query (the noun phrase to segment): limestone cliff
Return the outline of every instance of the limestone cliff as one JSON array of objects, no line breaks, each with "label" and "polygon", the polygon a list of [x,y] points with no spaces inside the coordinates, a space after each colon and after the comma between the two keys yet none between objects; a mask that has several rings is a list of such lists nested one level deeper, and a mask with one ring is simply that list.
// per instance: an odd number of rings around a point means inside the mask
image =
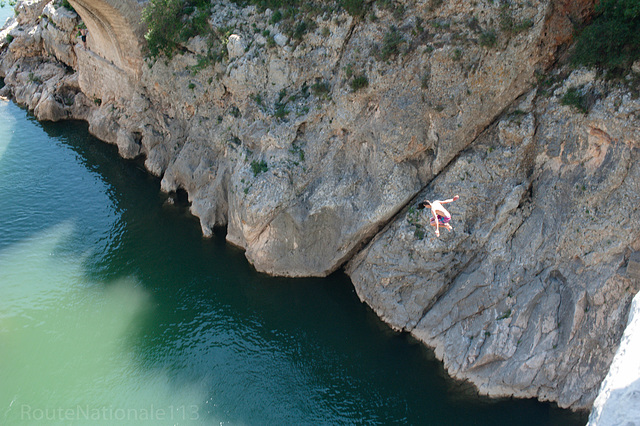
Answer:
[{"label": "limestone cliff", "polygon": [[[143,156],[149,172],[162,177],[163,191],[185,190],[205,236],[216,226],[227,226],[227,240],[245,249],[248,260],[261,272],[292,276],[324,276],[345,265],[360,297],[395,329],[409,331],[434,349],[453,376],[470,380],[489,395],[533,396],[576,409],[590,407],[622,334],[630,302],[640,283],[626,263],[640,248],[638,148],[640,144],[640,103],[626,89],[597,79],[593,73],[552,68],[571,38],[571,23],[588,16],[594,1],[463,2],[407,1],[365,3],[365,14],[353,17],[340,8],[311,16],[305,34],[291,36],[272,15],[277,12],[221,1],[212,6],[209,34],[190,38],[173,57],[143,61],[145,27],[140,22],[144,1],[69,0],[75,12],[47,0],[20,2],[17,15],[0,34],[0,71],[5,79],[4,94],[31,108],[40,120],[84,119],[95,136],[116,145],[124,158]],[[458,193],[462,199],[452,205],[454,231],[435,239],[425,218],[412,207],[418,199],[448,197]],[[580,91],[590,103],[586,114],[561,103],[568,90]],[[75,35],[80,19],[89,29],[86,49]]]}]

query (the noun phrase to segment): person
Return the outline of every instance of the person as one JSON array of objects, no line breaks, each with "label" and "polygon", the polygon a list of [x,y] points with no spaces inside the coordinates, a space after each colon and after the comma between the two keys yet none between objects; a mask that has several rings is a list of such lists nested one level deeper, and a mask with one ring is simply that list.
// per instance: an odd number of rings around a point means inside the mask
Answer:
[{"label": "person", "polygon": [[82,28],[80,29],[81,39],[82,43],[85,50],[87,49],[87,42],[86,44],[87,38],[87,30],[86,28]]},{"label": "person", "polygon": [[436,227],[435,233],[438,238],[440,234],[439,227],[442,226],[450,231],[453,229],[449,223],[451,219],[451,215],[448,210],[443,207],[443,203],[444,204],[450,203],[459,199],[459,195],[455,195],[452,199],[444,200],[436,200],[432,202],[428,200],[423,201],[418,205],[418,209],[423,209],[426,207],[430,208],[433,216],[430,219],[430,225]]}]

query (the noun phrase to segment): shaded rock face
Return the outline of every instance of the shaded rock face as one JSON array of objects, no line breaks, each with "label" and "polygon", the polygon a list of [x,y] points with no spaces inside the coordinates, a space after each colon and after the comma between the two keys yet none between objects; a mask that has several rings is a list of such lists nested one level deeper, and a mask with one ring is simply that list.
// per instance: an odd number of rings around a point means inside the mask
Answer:
[{"label": "shaded rock face", "polygon": [[[453,376],[471,380],[483,393],[555,400],[563,407],[589,408],[620,338],[628,305],[639,284],[631,259],[638,250],[638,101],[579,70],[566,78],[557,74],[551,95],[532,89],[572,36],[567,24],[586,18],[594,1],[533,1],[511,6],[485,2],[402,2],[404,14],[370,3],[364,20],[341,12],[317,17],[302,41],[291,39],[280,25],[269,23],[271,12],[224,2],[212,4],[211,29],[234,28],[229,37],[195,36],[172,58],[143,63],[144,27],[140,22],[144,1],[70,0],[77,14],[52,1],[30,1],[19,4],[17,17],[0,32],[0,71],[7,85],[1,92],[32,109],[39,120],[83,119],[93,135],[116,146],[124,158],[144,157],[146,169],[161,178],[162,191],[185,191],[206,237],[218,226],[226,226],[228,241],[245,249],[247,258],[260,272],[290,276],[324,276],[345,265],[359,296],[395,329],[409,331],[434,349]],[[410,207],[419,199],[450,197],[458,193],[462,198],[451,205],[454,231],[435,240],[426,215]],[[571,86],[592,94],[588,116],[560,103],[562,96]],[[86,50],[77,37],[77,26],[82,20],[88,29]]]}]

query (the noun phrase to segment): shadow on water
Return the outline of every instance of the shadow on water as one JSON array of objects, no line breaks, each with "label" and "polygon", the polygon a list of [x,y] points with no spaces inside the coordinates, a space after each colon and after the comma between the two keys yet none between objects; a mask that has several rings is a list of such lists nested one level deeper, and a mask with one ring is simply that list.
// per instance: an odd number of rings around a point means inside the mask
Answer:
[{"label": "shadow on water", "polygon": [[370,309],[359,301],[348,277],[341,272],[324,279],[289,279],[268,277],[255,271],[247,262],[242,251],[227,244],[221,230],[210,240],[202,237],[198,221],[184,207],[167,205],[156,178],[149,175],[138,161],[122,161],[114,148],[87,135],[87,125],[79,122],[42,123],[45,132],[73,150],[86,168],[98,174],[108,185],[109,196],[119,215],[107,243],[85,262],[86,273],[92,282],[115,282],[120,278],[132,277],[151,296],[151,304],[137,316],[128,333],[127,346],[139,369],[166,372],[175,389],[196,384],[205,396],[200,413],[217,420],[240,423],[370,423],[497,425],[585,424],[587,417],[531,400],[491,400],[473,395],[465,386],[449,379],[431,351],[408,335],[392,332]]}]

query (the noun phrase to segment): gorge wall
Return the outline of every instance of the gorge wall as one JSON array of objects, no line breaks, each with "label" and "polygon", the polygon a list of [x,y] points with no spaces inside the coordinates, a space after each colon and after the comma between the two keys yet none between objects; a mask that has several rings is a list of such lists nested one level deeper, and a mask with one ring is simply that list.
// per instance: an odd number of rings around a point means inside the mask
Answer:
[{"label": "gorge wall", "polygon": [[[212,6],[209,34],[190,38],[174,56],[145,61],[141,1],[69,0],[75,12],[47,0],[19,2],[16,17],[0,32],[0,70],[6,85],[1,92],[29,108],[41,120],[82,119],[96,137],[116,145],[123,158],[143,157],[148,170],[161,178],[164,192],[185,191],[207,237],[216,226],[226,226],[228,241],[245,249],[248,260],[262,273],[291,276],[324,276],[344,266],[362,300],[393,328],[411,333],[434,349],[452,376],[472,381],[481,392],[495,396],[535,397],[575,409],[590,409],[623,333],[630,304],[640,285],[640,273],[634,260],[640,251],[639,100],[624,86],[600,80],[592,71],[556,66],[572,36],[572,23],[588,17],[594,1],[534,1],[520,2],[406,1],[365,3],[365,14],[355,18],[339,8],[309,16],[306,34],[291,34],[273,16],[275,12],[223,1]],[[425,215],[415,209],[416,200],[450,197],[458,193],[461,199],[451,205],[453,231],[435,239]],[[569,89],[582,94],[589,109],[584,113],[562,101]],[[86,49],[78,40],[76,27],[82,20],[89,30]]]}]

